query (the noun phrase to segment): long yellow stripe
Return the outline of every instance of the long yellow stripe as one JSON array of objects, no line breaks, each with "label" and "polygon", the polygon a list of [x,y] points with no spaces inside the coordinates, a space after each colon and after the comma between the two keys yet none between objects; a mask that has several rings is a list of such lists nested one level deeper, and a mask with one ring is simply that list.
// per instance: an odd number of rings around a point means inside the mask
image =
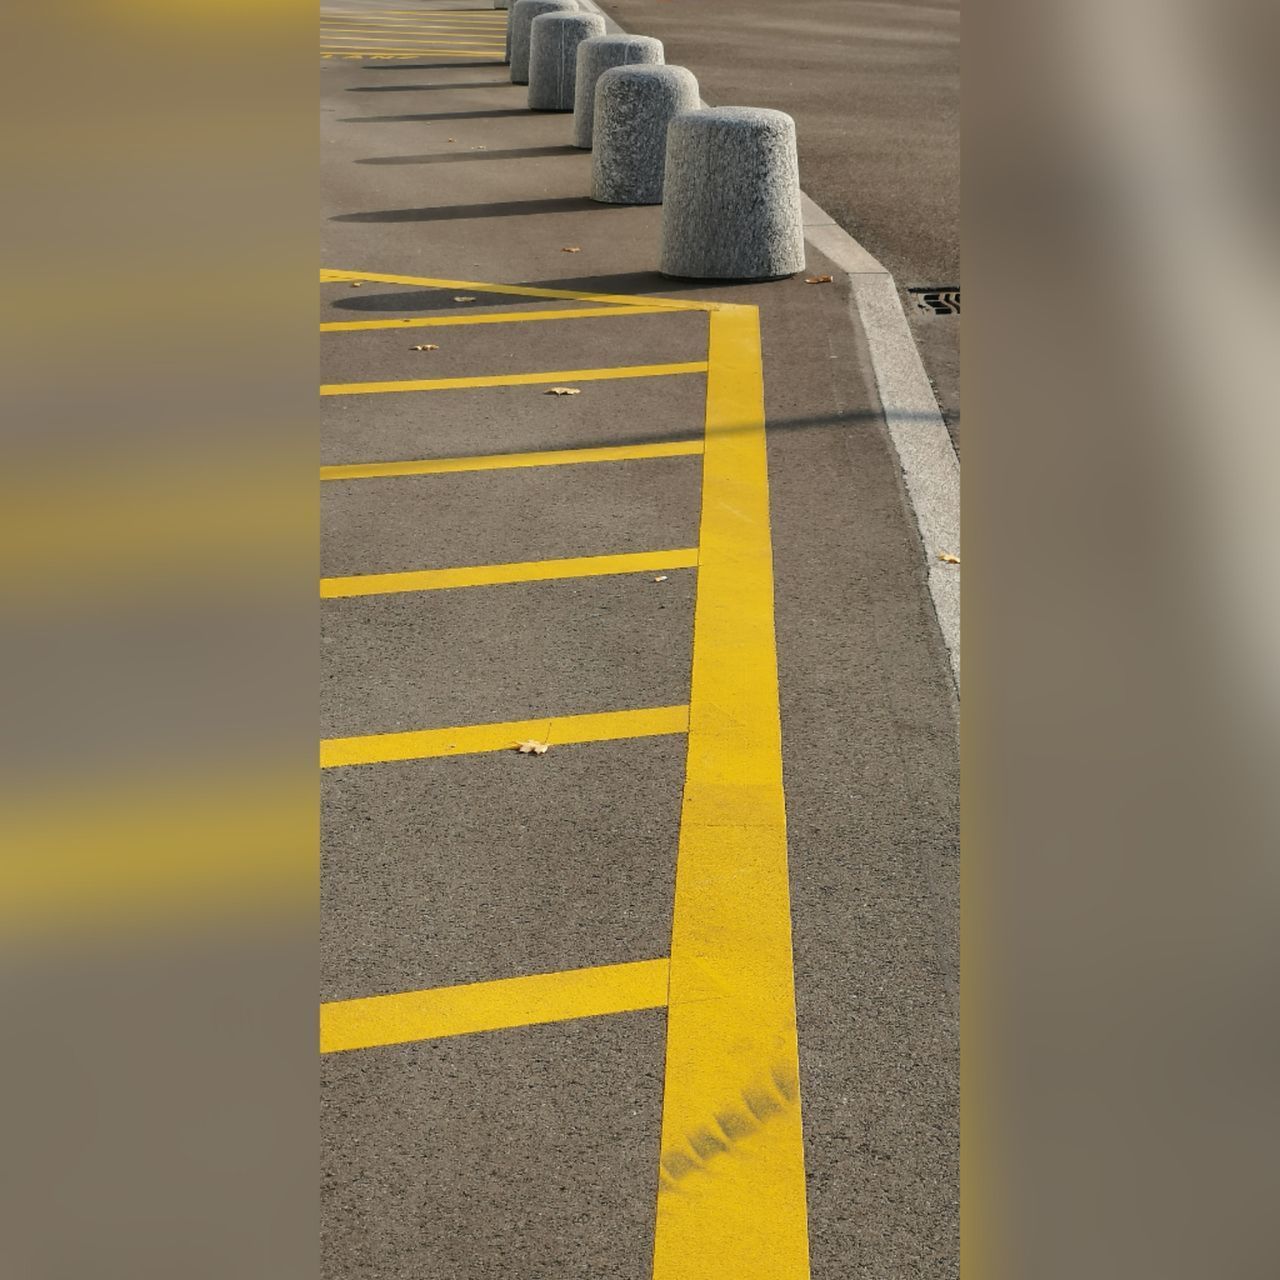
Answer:
[{"label": "long yellow stripe", "polygon": [[707,363],[697,362],[522,373],[512,374],[383,382],[329,384],[321,386],[320,394],[324,396],[482,388],[669,376],[706,372]]},{"label": "long yellow stripe", "polygon": [[504,44],[500,46],[498,40],[490,41],[472,36],[367,30],[348,28],[339,30],[327,30],[322,33],[322,42],[347,41],[394,44],[398,46],[411,47],[421,44],[445,46],[460,45],[468,47],[505,48]]},{"label": "long yellow stripe", "polygon": [[653,297],[642,295],[620,295],[578,292],[532,286],[418,277],[384,273],[371,273],[325,268],[320,271],[321,282],[361,281],[407,285],[463,293],[494,293],[515,296],[572,300],[622,306],[654,306],[673,311],[713,311],[722,304]]},{"label": "long yellow stripe", "polygon": [[340,57],[350,59],[368,58],[373,59],[409,59],[426,55],[442,58],[490,58],[489,51],[448,51],[437,49],[417,49],[409,50],[380,47],[375,49],[322,49],[320,57]]},{"label": "long yellow stripe", "polygon": [[320,1010],[320,1047],[323,1054],[663,1007],[666,1003],[668,962],[656,959],[412,992],[324,1003]]},{"label": "long yellow stripe", "polygon": [[568,579],[693,568],[697,566],[697,548],[509,563],[323,578],[320,584],[321,599],[331,599]]},{"label": "long yellow stripe", "polygon": [[668,313],[669,308],[657,305],[625,307],[615,306],[516,312],[469,314],[353,322],[325,322],[320,325],[320,332],[336,332],[421,327],[449,327],[461,325],[500,324],[533,321],[552,321],[586,318],[599,318]]},{"label": "long yellow stripe", "polygon": [[531,738],[556,746],[684,733],[688,725],[688,706],[672,706],[566,716],[551,718],[328,739],[321,742],[321,768],[465,755],[513,749],[520,742]]},{"label": "long yellow stripe", "polygon": [[653,1280],[719,1276],[743,1280],[808,1280],[809,1266],[773,609],[772,563],[758,314],[754,307],[733,306],[711,314],[699,581],[696,609],[687,763],[674,904],[660,1180],[655,1237]]},{"label": "long yellow stripe", "polygon": [[478,471],[654,459],[702,454],[702,440],[660,442],[629,446],[609,446],[510,454],[482,455],[421,460],[329,465],[320,468],[320,480],[329,481],[458,473]]}]

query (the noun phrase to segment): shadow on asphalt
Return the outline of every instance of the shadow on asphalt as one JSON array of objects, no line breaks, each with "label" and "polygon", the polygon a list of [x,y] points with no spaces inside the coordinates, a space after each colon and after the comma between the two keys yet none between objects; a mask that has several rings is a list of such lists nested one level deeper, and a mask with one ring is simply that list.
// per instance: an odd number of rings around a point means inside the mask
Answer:
[{"label": "shadow on asphalt", "polygon": [[474,120],[514,117],[529,118],[531,114],[527,107],[476,111],[446,112],[340,118],[339,123],[427,122],[457,120]]},{"label": "shadow on asphalt", "polygon": [[614,206],[601,204],[584,197],[566,197],[538,200],[501,202],[485,204],[385,210],[336,215],[330,221],[344,223],[382,223],[443,221],[599,210],[607,210]]},{"label": "shadow on asphalt", "polygon": [[590,154],[586,150],[567,145],[535,147],[519,149],[460,151],[445,153],[433,153],[417,155],[375,157],[356,160],[357,164],[379,165],[440,164],[460,161],[515,160],[533,157],[548,157]]},{"label": "shadow on asphalt", "polygon": [[[401,92],[439,90],[463,90],[513,87],[513,83],[508,79],[501,81],[469,82],[453,82],[424,85],[389,85],[357,86],[347,87],[346,92]],[[392,68],[371,67],[366,69],[372,70],[393,69]]]}]

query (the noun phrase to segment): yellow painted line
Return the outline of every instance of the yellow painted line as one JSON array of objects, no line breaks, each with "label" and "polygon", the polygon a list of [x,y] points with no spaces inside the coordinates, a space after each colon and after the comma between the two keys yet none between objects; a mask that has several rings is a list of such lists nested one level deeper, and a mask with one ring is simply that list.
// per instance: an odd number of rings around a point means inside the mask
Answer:
[{"label": "yellow painted line", "polygon": [[329,739],[321,742],[321,768],[456,756],[514,749],[521,740],[534,739],[556,746],[685,733],[688,723],[688,706],[674,706],[574,715],[525,721],[485,724]]},{"label": "yellow painted line", "polygon": [[513,584],[695,568],[699,559],[696,547],[661,551],[582,557],[322,578],[320,584],[320,598],[330,599]]},{"label": "yellow painted line", "polygon": [[536,311],[469,314],[353,322],[325,322],[320,324],[320,332],[340,332],[425,327],[447,327],[464,325],[502,324],[533,321],[554,321],[587,318],[600,318],[669,313],[669,308],[658,305],[623,307],[615,306],[585,307],[574,309],[551,309]]},{"label": "yellow painted line", "polygon": [[437,49],[416,49],[410,50],[381,48],[362,48],[353,50],[345,49],[322,49],[320,57],[341,57],[351,59],[409,59],[427,56],[442,58],[491,58],[490,51],[448,51]]},{"label": "yellow painted line", "polygon": [[324,1054],[664,1007],[667,999],[667,960],[655,959],[418,991],[324,1003],[320,1009],[320,1049]]},{"label": "yellow painted line", "polygon": [[674,902],[664,1100],[653,1280],[722,1276],[742,1280],[809,1280],[805,1189],[775,642],[771,544],[758,312],[754,307],[732,306],[711,314],[700,544],[687,759]]},{"label": "yellow painted line", "polygon": [[706,372],[708,363],[701,361],[672,364],[625,366],[575,370],[545,371],[513,374],[381,382],[327,384],[320,387],[321,396],[486,388],[512,386],[569,383],[606,380],[673,376]]},{"label": "yellow painted line", "polygon": [[493,41],[469,35],[458,35],[441,33],[382,31],[375,29],[344,28],[324,30],[321,41],[346,40],[370,41],[376,43],[392,43],[408,47],[420,43],[428,44],[496,47],[501,43],[505,49],[505,42]]},{"label": "yellow painted line", "polygon": [[327,481],[459,473],[478,471],[642,460],[702,454],[702,440],[661,442],[630,446],[609,446],[510,454],[484,455],[433,459],[334,465],[320,467],[320,480]]},{"label": "yellow painted line", "polygon": [[619,295],[579,292],[530,286],[408,276],[383,273],[371,273],[333,269],[321,269],[320,280],[327,283],[356,280],[378,283],[400,284],[425,288],[446,290],[456,293],[494,293],[514,296],[559,299],[632,307],[651,306],[673,311],[715,311],[721,304],[637,295]]}]

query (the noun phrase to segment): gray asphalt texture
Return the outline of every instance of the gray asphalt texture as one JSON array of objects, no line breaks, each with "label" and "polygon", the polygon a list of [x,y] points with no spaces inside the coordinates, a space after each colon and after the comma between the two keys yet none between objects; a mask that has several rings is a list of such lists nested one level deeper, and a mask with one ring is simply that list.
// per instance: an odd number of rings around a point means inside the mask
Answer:
[{"label": "gray asphalt texture", "polygon": [[960,0],[641,0],[600,0],[601,7],[629,32],[663,39],[667,63],[689,67],[699,79],[703,98],[713,105],[748,105],[781,109],[796,118],[802,183],[808,194],[893,274],[954,443],[960,443],[960,320],[920,309],[910,286],[960,285]]},{"label": "gray asphalt texture", "polygon": [[[660,210],[589,203],[590,155],[569,147],[570,116],[528,113],[501,65],[448,65],[425,59],[326,62],[322,74],[324,265],[337,269],[730,300],[762,308],[778,645],[813,1276],[819,1280],[958,1275],[958,759],[954,686],[924,585],[922,555],[841,282],[684,289],[654,273]],[[642,1280],[650,1273],[665,1019],[656,1011],[329,1055],[323,1062],[324,1276],[429,1280]],[[322,999],[332,1000],[663,956],[668,948],[685,742],[672,737],[565,747],[534,759],[513,752],[326,770],[323,781]],[[329,601],[323,603],[323,733],[364,733],[686,701],[696,574],[674,570],[660,585],[648,574]],[[323,572],[340,575],[693,545],[701,464],[694,458],[325,484]],[[324,398],[322,459],[333,464],[699,437],[705,379],[688,376],[581,383],[578,397],[547,396],[542,386]],[[323,382],[362,381],[702,359],[701,317],[685,315],[323,335]],[[472,304],[398,284],[321,285],[325,321],[567,305],[482,295]]]}]

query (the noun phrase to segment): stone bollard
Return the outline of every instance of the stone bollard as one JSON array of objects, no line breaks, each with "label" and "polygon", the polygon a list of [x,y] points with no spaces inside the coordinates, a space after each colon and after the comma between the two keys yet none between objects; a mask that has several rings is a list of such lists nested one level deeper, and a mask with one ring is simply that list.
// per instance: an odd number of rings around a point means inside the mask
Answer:
[{"label": "stone bollard", "polygon": [[544,13],[533,20],[530,43],[528,107],[533,110],[566,112],[574,110],[577,57],[578,47],[586,40],[604,35],[605,19],[600,13]]},{"label": "stone bollard", "polygon": [[804,241],[794,120],[783,112],[758,108],[726,107],[691,111],[672,120],[667,133],[660,271],[667,276],[706,279],[760,280],[787,277],[805,268]]},{"label": "stone bollard", "polygon": [[530,30],[533,19],[543,14],[579,12],[578,0],[515,0],[508,11],[507,60],[510,64],[510,76],[512,83],[527,84],[529,80]]},{"label": "stone bollard", "polygon": [[596,82],[603,72],[614,67],[637,64],[661,64],[665,61],[662,41],[649,37],[622,35],[605,35],[585,40],[578,46],[576,76],[573,145],[585,149],[592,148]]},{"label": "stone bollard", "polygon": [[697,79],[684,67],[656,65],[615,67],[600,74],[595,90],[592,200],[620,204],[657,204],[663,201],[664,165],[668,125],[677,114],[697,111],[700,101]]}]

